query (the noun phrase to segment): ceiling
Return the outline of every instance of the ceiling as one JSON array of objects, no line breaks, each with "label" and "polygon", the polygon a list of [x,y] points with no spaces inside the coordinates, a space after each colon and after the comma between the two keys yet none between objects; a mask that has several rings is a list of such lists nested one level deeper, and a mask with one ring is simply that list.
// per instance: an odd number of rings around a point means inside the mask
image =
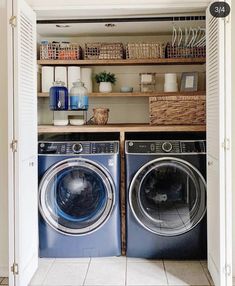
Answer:
[{"label": "ceiling", "polygon": [[[107,27],[104,25],[108,23],[72,23],[67,25],[70,27],[63,27],[64,23],[63,22],[62,27],[57,27],[55,23],[53,24],[37,24],[37,30],[40,35],[44,37],[63,37],[92,36],[108,36],[115,35],[113,36],[136,35],[154,35],[171,34],[172,30],[173,22],[171,21],[158,22],[154,21],[148,22],[117,22],[113,21],[112,24],[116,25],[112,27]],[[173,23],[177,27],[184,27],[193,28],[198,26],[203,27],[205,26],[205,21],[178,21]]]}]

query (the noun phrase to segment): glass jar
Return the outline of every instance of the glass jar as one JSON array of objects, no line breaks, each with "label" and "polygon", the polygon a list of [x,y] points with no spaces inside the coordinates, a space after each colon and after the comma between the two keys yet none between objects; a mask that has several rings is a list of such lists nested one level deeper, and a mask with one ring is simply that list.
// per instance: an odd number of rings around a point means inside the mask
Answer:
[{"label": "glass jar", "polygon": [[68,110],[68,89],[64,86],[64,82],[60,81],[55,81],[50,89],[50,93],[49,91],[50,97],[50,105],[49,105],[51,110]]},{"label": "glass jar", "polygon": [[73,83],[73,86],[70,91],[70,109],[73,110],[87,110],[88,108],[88,92],[83,82],[79,81]]}]

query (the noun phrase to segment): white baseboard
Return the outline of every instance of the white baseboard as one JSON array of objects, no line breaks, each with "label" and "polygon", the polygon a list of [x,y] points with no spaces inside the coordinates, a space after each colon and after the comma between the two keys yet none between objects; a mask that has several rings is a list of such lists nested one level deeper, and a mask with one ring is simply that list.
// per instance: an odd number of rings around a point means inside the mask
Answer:
[{"label": "white baseboard", "polygon": [[8,277],[8,266],[0,266],[0,277]]}]

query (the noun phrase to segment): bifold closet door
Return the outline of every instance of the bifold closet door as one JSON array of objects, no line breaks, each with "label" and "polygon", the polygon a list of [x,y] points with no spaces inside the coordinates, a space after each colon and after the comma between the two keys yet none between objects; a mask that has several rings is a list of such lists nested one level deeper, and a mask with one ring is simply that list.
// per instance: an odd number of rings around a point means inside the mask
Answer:
[{"label": "bifold closet door", "polygon": [[224,286],[232,285],[231,275],[229,268],[231,265],[229,254],[229,250],[231,253],[232,245],[229,237],[230,229],[229,215],[230,211],[228,198],[231,191],[229,188],[229,181],[232,179],[227,176],[228,175],[226,156],[226,124],[229,124],[228,114],[226,114],[226,96],[228,96],[226,87],[227,83],[226,76],[226,66],[227,64],[225,55],[226,43],[225,35],[226,27],[226,23],[225,19],[212,17],[208,8],[206,17],[207,21],[207,62],[206,66],[207,82],[207,169],[207,202],[208,234],[208,268],[216,286]]},{"label": "bifold closet door", "polygon": [[[14,137],[16,141],[17,150],[14,153],[14,180],[15,184],[14,188],[14,240],[10,239],[15,244],[10,246],[14,251],[14,257],[10,257],[10,263],[15,263],[14,272],[14,279],[10,279],[15,286],[24,286],[28,285],[38,265],[38,206],[37,202],[38,192],[37,167],[37,120],[36,67],[36,15],[28,5],[23,0],[13,0],[13,14],[16,18],[15,25],[13,29],[14,75]],[[11,231],[9,235],[13,235]]]}]

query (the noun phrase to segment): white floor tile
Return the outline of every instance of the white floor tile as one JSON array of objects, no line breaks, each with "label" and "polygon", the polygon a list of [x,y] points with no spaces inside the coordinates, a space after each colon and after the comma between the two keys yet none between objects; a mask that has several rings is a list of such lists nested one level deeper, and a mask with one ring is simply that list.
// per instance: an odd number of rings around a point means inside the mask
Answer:
[{"label": "white floor tile", "polygon": [[39,259],[38,265],[38,269],[35,274],[30,283],[30,286],[42,285],[43,282],[46,276],[54,261],[54,259]]},{"label": "white floor tile", "polygon": [[170,261],[166,261],[164,262],[167,276],[169,285],[210,285],[208,280],[200,263],[200,262],[191,261],[183,262]]},{"label": "white floor tile", "polygon": [[127,259],[127,263],[151,263],[156,262],[160,262],[163,260],[152,259],[138,258],[132,257],[128,257]]},{"label": "white floor tile", "polygon": [[74,285],[78,286],[79,285],[83,285],[84,280],[86,275],[89,263],[69,263],[65,262],[65,263],[55,261],[47,274],[45,279],[43,285],[54,285],[59,286]]},{"label": "white floor tile", "polygon": [[109,259],[101,261],[101,260],[97,261],[96,259],[91,259],[91,261],[87,275],[85,282],[85,285],[103,285],[101,286],[119,285],[124,286],[125,284],[126,260],[122,259],[121,261],[112,261]]},{"label": "white floor tile", "polygon": [[167,281],[164,269],[163,264],[162,262],[150,262],[144,263],[139,262],[135,263],[127,263],[127,285],[135,286],[140,285],[167,285]]}]

